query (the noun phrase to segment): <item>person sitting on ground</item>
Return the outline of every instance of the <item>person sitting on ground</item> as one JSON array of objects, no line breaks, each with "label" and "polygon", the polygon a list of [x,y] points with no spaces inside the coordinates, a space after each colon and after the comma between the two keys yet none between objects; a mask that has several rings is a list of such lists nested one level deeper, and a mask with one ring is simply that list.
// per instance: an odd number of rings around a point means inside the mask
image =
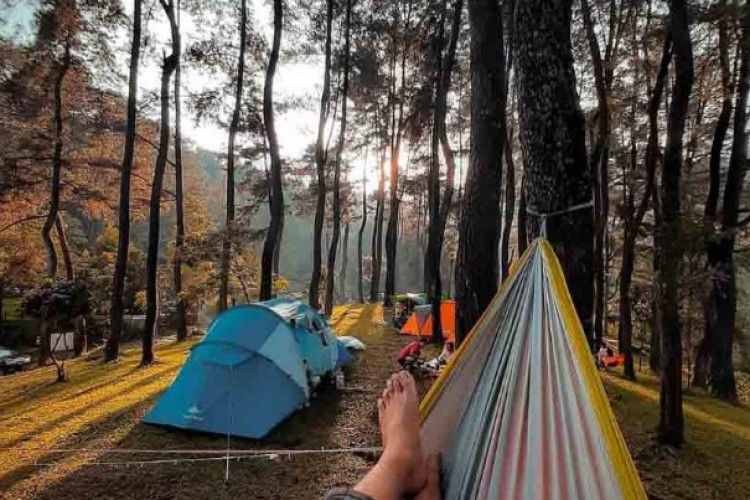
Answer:
[{"label": "person sitting on ground", "polygon": [[602,344],[598,352],[598,356],[597,359],[600,371],[601,370],[606,370],[607,367],[605,358],[607,355],[607,350],[606,345]]},{"label": "person sitting on ground", "polygon": [[423,456],[420,438],[420,425],[418,411],[418,397],[413,377],[408,372],[402,371],[389,378],[382,396],[377,403],[383,451],[377,463],[357,484],[354,488],[338,488],[330,491],[326,496],[326,500],[400,500],[406,497],[416,500],[441,500],[439,469],[439,457],[435,455],[427,458]]},{"label": "person sitting on ground", "polygon": [[454,343],[450,341],[444,343],[443,349],[437,359],[441,365],[446,364],[450,359],[453,355],[454,351]]},{"label": "person sitting on ground", "polygon": [[402,368],[407,370],[411,368],[421,355],[421,348],[426,343],[426,339],[420,337],[418,340],[411,342],[403,348],[402,348],[397,357],[397,361]]},{"label": "person sitting on ground", "polygon": [[453,355],[454,351],[454,343],[449,341],[444,344],[442,352],[436,357],[429,360],[425,365],[433,370],[438,371],[440,367],[447,364],[450,359]]}]

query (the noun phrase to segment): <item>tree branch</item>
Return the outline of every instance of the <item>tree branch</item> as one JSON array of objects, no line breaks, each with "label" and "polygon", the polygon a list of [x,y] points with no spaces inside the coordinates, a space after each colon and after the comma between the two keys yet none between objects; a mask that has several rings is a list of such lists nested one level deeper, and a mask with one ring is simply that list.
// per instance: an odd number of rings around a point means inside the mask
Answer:
[{"label": "tree branch", "polygon": [[20,219],[8,224],[0,229],[0,234],[1,234],[15,226],[18,225],[35,220],[42,219],[46,218],[46,215],[38,215],[34,216],[30,216],[22,219]]}]

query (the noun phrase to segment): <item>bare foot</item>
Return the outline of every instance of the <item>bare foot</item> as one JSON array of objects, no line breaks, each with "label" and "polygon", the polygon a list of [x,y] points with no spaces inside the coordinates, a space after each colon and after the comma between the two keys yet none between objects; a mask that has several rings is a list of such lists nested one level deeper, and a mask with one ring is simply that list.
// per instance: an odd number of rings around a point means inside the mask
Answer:
[{"label": "bare foot", "polygon": [[415,493],[421,490],[424,486],[426,481],[425,464],[420,441],[420,428],[418,412],[418,397],[414,380],[408,372],[403,371],[393,375],[388,382],[382,399],[378,401],[379,419],[384,450],[381,459],[383,466],[388,468],[394,476],[401,478],[404,495]]}]

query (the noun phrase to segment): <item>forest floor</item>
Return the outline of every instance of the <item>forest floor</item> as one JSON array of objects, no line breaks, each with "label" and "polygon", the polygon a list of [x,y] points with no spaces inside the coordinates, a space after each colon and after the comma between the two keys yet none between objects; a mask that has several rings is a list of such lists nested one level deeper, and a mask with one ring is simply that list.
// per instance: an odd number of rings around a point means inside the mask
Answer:
[{"label": "forest floor", "polygon": [[[192,343],[162,342],[157,349],[158,364],[140,369],[138,348],[126,350],[117,366],[103,365],[100,352],[68,363],[69,382],[57,384],[52,366],[0,379],[0,497],[4,500],[165,499],[316,499],[331,487],[353,484],[374,462],[368,454],[299,455],[231,461],[229,481],[224,481],[226,464],[222,459],[173,463],[174,454],[117,454],[110,450],[171,450],[226,449],[226,437],[203,435],[139,424],[141,418],[175,377],[187,357]],[[602,376],[619,422],[650,496],[655,499],[689,499],[750,498],[750,408],[728,405],[703,394],[688,392],[685,399],[687,445],[676,453],[654,445],[654,430],[658,417],[658,380],[643,373],[635,384],[612,372]],[[357,335],[369,348],[346,370],[347,386],[343,391],[321,390],[309,408],[296,413],[261,442],[232,439],[232,449],[301,449],[379,447],[375,402],[388,375],[395,369],[395,355],[408,340],[395,334],[381,306],[348,305],[337,308],[330,322],[340,335]],[[160,463],[134,464],[163,459]],[[59,454],[52,449],[69,450]]]}]

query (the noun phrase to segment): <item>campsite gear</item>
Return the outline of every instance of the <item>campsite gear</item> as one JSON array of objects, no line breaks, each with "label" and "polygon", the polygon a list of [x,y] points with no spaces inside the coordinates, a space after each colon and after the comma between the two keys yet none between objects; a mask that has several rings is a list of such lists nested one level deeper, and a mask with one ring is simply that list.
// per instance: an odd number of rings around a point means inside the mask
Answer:
[{"label": "campsite gear", "polygon": [[416,340],[411,342],[404,347],[400,350],[397,359],[399,363],[402,363],[409,358],[414,359],[418,358],[421,354],[421,342]]},{"label": "campsite gear", "polygon": [[312,380],[332,375],[340,366],[339,352],[343,350],[324,319],[306,304],[288,299],[275,299],[270,301],[234,307],[216,318],[202,341],[194,346],[189,358],[175,381],[144,418],[143,422],[214,433],[228,434],[252,438],[261,438],[294,411],[307,403],[310,397]]},{"label": "campsite gear", "polygon": [[[400,330],[400,334],[405,334],[417,336],[431,337],[432,333],[432,322],[431,305],[417,306],[414,311]],[[455,302],[452,300],[442,300],[440,308],[440,312],[443,338],[448,341],[455,342]]]},{"label": "campsite gear", "polygon": [[515,499],[646,500],[646,495],[609,404],[572,302],[558,261],[549,243],[540,238],[532,243],[483,315],[423,400],[419,410],[423,420],[421,434],[425,454],[442,453],[444,500],[511,498]]},{"label": "campsite gear", "polygon": [[344,388],[345,384],[345,377],[343,371],[340,370],[339,369],[335,375],[335,385],[337,389],[340,389]]},{"label": "campsite gear", "polygon": [[406,293],[393,296],[392,298],[393,306],[393,318],[392,320],[395,327],[401,328],[410,316],[415,307],[421,306],[427,304],[426,295],[422,294]]}]

